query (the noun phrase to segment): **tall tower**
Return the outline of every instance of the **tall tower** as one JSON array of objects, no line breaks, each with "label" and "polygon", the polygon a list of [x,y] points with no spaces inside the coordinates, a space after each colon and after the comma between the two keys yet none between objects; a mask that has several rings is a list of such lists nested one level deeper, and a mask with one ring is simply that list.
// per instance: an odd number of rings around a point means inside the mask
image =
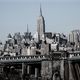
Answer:
[{"label": "tall tower", "polygon": [[28,24],[27,25],[27,33],[29,33]]},{"label": "tall tower", "polygon": [[39,40],[43,39],[42,38],[42,36],[45,32],[45,21],[43,15],[42,17],[42,13],[41,4],[40,6],[40,15],[37,20],[37,29]]}]

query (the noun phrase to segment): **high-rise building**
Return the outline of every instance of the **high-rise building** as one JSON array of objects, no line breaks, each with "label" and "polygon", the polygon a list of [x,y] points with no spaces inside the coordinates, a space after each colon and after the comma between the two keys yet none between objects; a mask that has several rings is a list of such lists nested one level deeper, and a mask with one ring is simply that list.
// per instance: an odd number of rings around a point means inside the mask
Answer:
[{"label": "high-rise building", "polygon": [[80,50],[80,30],[75,30],[71,31],[68,37],[68,41],[71,43],[73,43],[75,51],[76,50]]},{"label": "high-rise building", "polygon": [[69,42],[75,42],[76,45],[79,41],[80,34],[79,36],[80,32],[79,30],[74,30],[70,32],[68,39]]},{"label": "high-rise building", "polygon": [[42,36],[45,32],[45,22],[44,18],[42,14],[42,10],[40,5],[40,15],[37,20],[37,29],[39,40],[43,39],[42,38]]},{"label": "high-rise building", "polygon": [[28,23],[27,26],[27,32],[24,33],[24,39],[27,40],[31,40],[32,36],[31,37],[31,32],[29,32]]}]

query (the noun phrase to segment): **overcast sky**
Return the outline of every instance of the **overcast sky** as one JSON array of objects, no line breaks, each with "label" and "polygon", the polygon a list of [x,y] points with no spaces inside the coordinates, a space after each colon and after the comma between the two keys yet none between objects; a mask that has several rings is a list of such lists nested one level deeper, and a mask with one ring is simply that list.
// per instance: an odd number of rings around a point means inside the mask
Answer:
[{"label": "overcast sky", "polygon": [[39,7],[40,9],[40,3],[42,6],[42,13],[44,17],[46,26],[46,31],[51,32],[58,32],[67,34],[68,33],[72,30],[75,29],[80,29],[80,0],[0,0],[0,40],[5,40],[9,32],[10,33],[20,32],[22,33],[27,31],[27,23],[29,26],[29,31],[32,31],[30,32],[35,33],[36,31],[37,19],[40,14]]}]

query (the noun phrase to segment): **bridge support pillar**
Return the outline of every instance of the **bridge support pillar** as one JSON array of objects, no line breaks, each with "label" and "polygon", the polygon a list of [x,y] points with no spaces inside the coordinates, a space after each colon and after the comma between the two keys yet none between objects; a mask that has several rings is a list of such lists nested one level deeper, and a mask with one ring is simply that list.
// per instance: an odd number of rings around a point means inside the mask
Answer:
[{"label": "bridge support pillar", "polygon": [[[72,66],[71,61],[68,61],[69,67],[69,80],[74,80],[72,73],[72,68],[71,70]],[[74,72],[73,71],[73,73],[74,73]]]},{"label": "bridge support pillar", "polygon": [[4,70],[4,66],[1,66],[0,64],[0,73],[3,73]]},{"label": "bridge support pillar", "polygon": [[25,68],[26,68],[25,63],[22,63],[22,80],[24,80]]},{"label": "bridge support pillar", "polygon": [[69,67],[68,60],[65,60],[64,63],[64,80],[69,80]]},{"label": "bridge support pillar", "polygon": [[76,63],[75,66],[76,71],[78,80],[80,80],[80,71],[79,64]]},{"label": "bridge support pillar", "polygon": [[30,65],[27,65],[27,74],[30,74]]},{"label": "bridge support pillar", "polygon": [[60,71],[61,79],[64,80],[64,60],[61,60],[60,69]]},{"label": "bridge support pillar", "polygon": [[41,74],[42,80],[51,80],[52,74],[52,62],[50,61],[42,61],[41,66]]},{"label": "bridge support pillar", "polygon": [[38,68],[35,68],[35,78],[39,77],[38,76]]}]

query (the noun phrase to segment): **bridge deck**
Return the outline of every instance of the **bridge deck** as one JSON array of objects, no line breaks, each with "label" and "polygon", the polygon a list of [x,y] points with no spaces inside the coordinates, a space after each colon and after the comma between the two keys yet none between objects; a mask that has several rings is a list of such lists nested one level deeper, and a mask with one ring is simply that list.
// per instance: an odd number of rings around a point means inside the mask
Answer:
[{"label": "bridge deck", "polygon": [[[72,51],[67,53],[65,52],[53,52],[52,55],[34,55],[22,56],[23,55],[19,56],[12,56],[0,57],[0,63],[4,63],[15,62],[40,62],[44,60],[52,60],[52,59],[49,58],[53,58],[53,60],[58,60],[67,59],[68,60],[75,61],[80,60],[80,51],[76,51],[72,52]],[[65,54],[65,53],[69,55],[70,56],[71,54],[72,57],[61,56],[64,54]]]}]

